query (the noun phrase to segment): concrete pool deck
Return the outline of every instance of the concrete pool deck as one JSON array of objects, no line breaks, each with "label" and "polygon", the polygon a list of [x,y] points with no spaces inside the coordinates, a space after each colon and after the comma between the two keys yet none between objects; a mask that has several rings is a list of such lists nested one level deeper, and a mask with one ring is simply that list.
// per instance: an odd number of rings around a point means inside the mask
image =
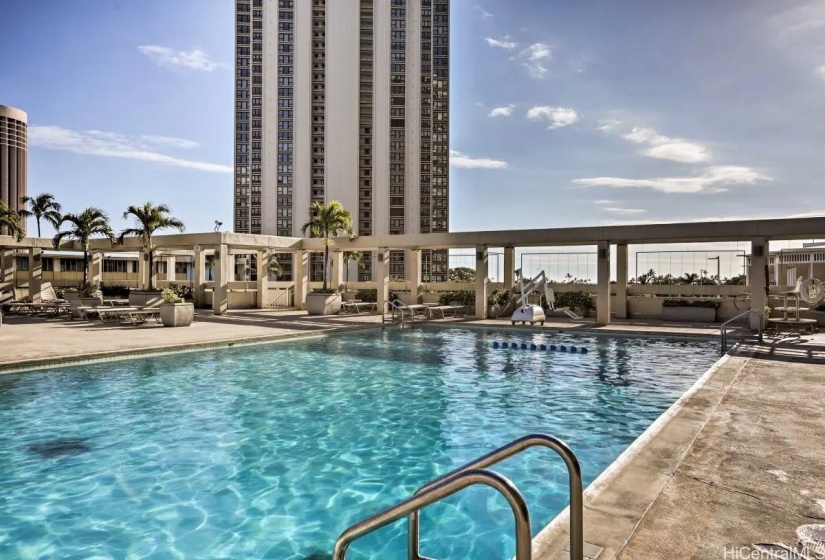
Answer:
[{"label": "concrete pool deck", "polygon": [[[738,551],[741,557],[752,543],[768,541],[793,542],[796,526],[825,521],[825,433],[822,429],[822,412],[825,408],[825,334],[770,340],[758,350],[746,345],[719,363],[588,489],[585,504],[585,535],[588,557],[601,559],[735,558],[726,551]],[[304,311],[237,311],[221,317],[199,313],[190,328],[166,329],[158,325],[135,327],[56,319],[7,317],[0,331],[0,372],[97,358],[126,357],[138,353],[250,343],[379,326],[380,316],[308,317]],[[588,322],[576,323],[562,319],[549,321],[543,329],[602,333],[661,334],[668,336],[718,336],[719,325],[634,324],[620,323],[601,329]],[[563,514],[534,540],[536,560],[565,558],[566,528]],[[458,320],[450,321],[469,326],[512,327],[505,321]]]}]

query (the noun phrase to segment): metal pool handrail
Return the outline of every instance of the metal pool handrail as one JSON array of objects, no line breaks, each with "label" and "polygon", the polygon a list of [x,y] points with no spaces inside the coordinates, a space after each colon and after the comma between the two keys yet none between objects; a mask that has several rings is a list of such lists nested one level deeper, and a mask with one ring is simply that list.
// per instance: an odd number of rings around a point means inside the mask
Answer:
[{"label": "metal pool handrail", "polygon": [[[398,311],[400,315],[401,321],[401,327],[404,328],[405,324],[405,312],[406,310],[402,303],[398,300],[387,300],[386,303],[390,307],[391,311],[391,321],[393,322],[396,315],[396,311]],[[414,325],[415,319],[414,312],[410,311],[410,320]]]},{"label": "metal pool handrail", "polygon": [[[569,477],[570,509],[569,523],[570,553],[571,560],[583,560],[583,491],[580,465],[573,451],[560,439],[544,434],[531,434],[513,441],[430,482],[419,489],[416,494],[427,492],[433,486],[449,481],[467,471],[486,468],[533,447],[540,446],[550,448],[560,455],[567,466]],[[408,535],[409,560],[427,560],[420,556],[419,542],[420,530],[420,516],[417,510],[410,515]]]},{"label": "metal pool handrail", "polygon": [[516,547],[516,560],[532,560],[532,549],[529,510],[523,497],[514,484],[508,479],[497,473],[481,469],[464,471],[449,479],[430,486],[425,490],[400,503],[377,514],[364,521],[353,526],[344,531],[336,542],[333,554],[333,560],[345,560],[347,549],[353,541],[386,525],[403,518],[425,507],[472,485],[482,484],[494,488],[506,498],[510,505],[515,519]]},{"label": "metal pool handrail", "polygon": [[758,336],[759,345],[763,343],[764,313],[763,311],[756,309],[750,309],[730,319],[722,324],[721,329],[721,354],[723,355],[727,353],[727,328],[729,324],[737,320],[755,313],[759,317]]}]

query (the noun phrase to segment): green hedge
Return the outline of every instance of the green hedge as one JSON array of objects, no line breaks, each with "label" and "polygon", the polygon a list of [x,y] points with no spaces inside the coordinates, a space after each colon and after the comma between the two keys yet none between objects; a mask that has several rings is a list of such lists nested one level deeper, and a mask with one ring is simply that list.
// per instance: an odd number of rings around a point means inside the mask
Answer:
[{"label": "green hedge", "polygon": [[488,303],[491,305],[505,305],[509,301],[511,294],[510,290],[500,289],[495,289],[488,297]]},{"label": "green hedge", "polygon": [[590,295],[582,291],[573,291],[571,292],[563,292],[555,293],[555,308],[568,308],[579,311],[583,315],[596,308]]},{"label": "green hedge", "polygon": [[[355,299],[360,300],[363,302],[373,303],[377,302],[377,289],[359,289],[355,295]],[[389,290],[389,296],[388,294],[389,301],[393,301],[399,298],[398,297],[397,293],[392,290]]]},{"label": "green hedge", "polygon": [[663,302],[663,307],[699,308],[714,309],[718,309],[721,302],[717,300],[699,300],[691,301],[683,299],[665,299]]},{"label": "green hedge", "polygon": [[453,302],[466,306],[474,306],[476,297],[475,291],[467,290],[459,290],[461,291],[443,293],[438,300],[441,305],[449,305]]}]

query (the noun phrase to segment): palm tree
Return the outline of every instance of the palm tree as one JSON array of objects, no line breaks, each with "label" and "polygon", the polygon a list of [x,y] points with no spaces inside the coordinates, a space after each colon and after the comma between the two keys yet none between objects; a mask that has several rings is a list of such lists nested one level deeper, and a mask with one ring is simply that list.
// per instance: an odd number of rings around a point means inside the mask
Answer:
[{"label": "palm tree", "polygon": [[355,262],[359,270],[364,270],[366,266],[364,258],[364,254],[360,251],[354,251],[350,252],[344,252],[343,256],[345,268],[345,283],[348,283],[349,269],[349,262]]},{"label": "palm tree", "polygon": [[353,219],[350,211],[345,208],[341,202],[334,200],[325,205],[318,202],[313,202],[310,209],[311,219],[301,228],[304,235],[309,230],[312,237],[320,237],[324,239],[323,287],[323,291],[327,291],[327,273],[329,258],[329,247],[335,242],[330,238],[346,233],[353,237]]},{"label": "palm tree", "polygon": [[67,223],[72,225],[71,229],[64,231],[58,231],[53,240],[54,247],[59,248],[60,242],[65,238],[78,240],[83,247],[83,285],[87,285],[88,275],[88,255],[90,239],[94,236],[101,235],[107,238],[114,244],[115,237],[107,215],[103,210],[93,207],[89,207],[79,214],[64,214],[57,226],[58,230],[62,224]]},{"label": "palm tree", "polygon": [[4,202],[0,200],[0,232],[5,230],[7,235],[14,237],[19,241],[23,239],[25,235],[20,214],[11,208]]},{"label": "palm tree", "polygon": [[690,285],[695,284],[699,281],[699,274],[686,272],[681,278],[682,283]]},{"label": "palm tree", "polygon": [[270,254],[267,259],[266,269],[268,273],[273,275],[277,278],[283,274],[283,268],[279,262],[276,254]]},{"label": "palm tree", "polygon": [[37,226],[37,232],[38,238],[41,237],[41,219],[45,219],[49,223],[56,229],[57,229],[62,217],[60,213],[61,205],[54,200],[54,195],[47,193],[43,193],[34,197],[25,196],[21,199],[23,203],[29,205],[31,209],[24,209],[20,211],[20,215],[25,218],[31,217],[35,217]]},{"label": "palm tree", "polygon": [[[150,201],[141,206],[129,206],[123,215],[124,219],[134,215],[136,227],[123,230],[119,236],[119,242],[123,243],[125,237],[138,237],[148,252],[150,267],[154,266],[154,247],[152,237],[158,230],[173,228],[183,232],[185,227],[182,221],[167,214],[171,211],[165,203],[155,206]],[[154,289],[153,275],[150,271],[149,282],[149,290]]]}]

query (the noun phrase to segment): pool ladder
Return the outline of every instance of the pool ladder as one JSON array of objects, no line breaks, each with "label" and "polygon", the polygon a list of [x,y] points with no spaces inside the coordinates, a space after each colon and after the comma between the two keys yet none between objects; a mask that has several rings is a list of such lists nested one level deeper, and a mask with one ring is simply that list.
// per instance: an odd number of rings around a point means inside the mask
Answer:
[{"label": "pool ladder", "polygon": [[728,348],[727,333],[727,329],[730,324],[738,320],[752,315],[756,315],[758,320],[758,343],[763,345],[764,313],[757,309],[750,309],[730,319],[722,324],[720,334],[721,342],[720,347],[721,355],[724,356],[727,352]]},{"label": "pool ladder", "polygon": [[392,324],[400,323],[401,329],[406,328],[408,321],[410,326],[414,326],[415,320],[414,312],[408,309],[398,300],[387,300],[386,303],[390,310],[390,316],[388,319],[385,312],[382,309],[382,323],[386,323],[388,322]]},{"label": "pool ladder", "polygon": [[574,453],[564,442],[552,436],[541,434],[531,434],[515,440],[428,483],[417,490],[413,496],[345,530],[334,544],[333,560],[345,560],[347,549],[353,541],[396,521],[408,516],[408,560],[434,560],[420,555],[420,510],[460,491],[468,486],[480,484],[494,488],[507,499],[515,518],[516,553],[515,560],[532,560],[532,544],[529,509],[521,493],[509,479],[487,468],[530,448],[540,446],[550,448],[563,458],[568,470],[570,499],[569,516],[569,547],[571,560],[583,560],[583,491],[580,465]]}]

